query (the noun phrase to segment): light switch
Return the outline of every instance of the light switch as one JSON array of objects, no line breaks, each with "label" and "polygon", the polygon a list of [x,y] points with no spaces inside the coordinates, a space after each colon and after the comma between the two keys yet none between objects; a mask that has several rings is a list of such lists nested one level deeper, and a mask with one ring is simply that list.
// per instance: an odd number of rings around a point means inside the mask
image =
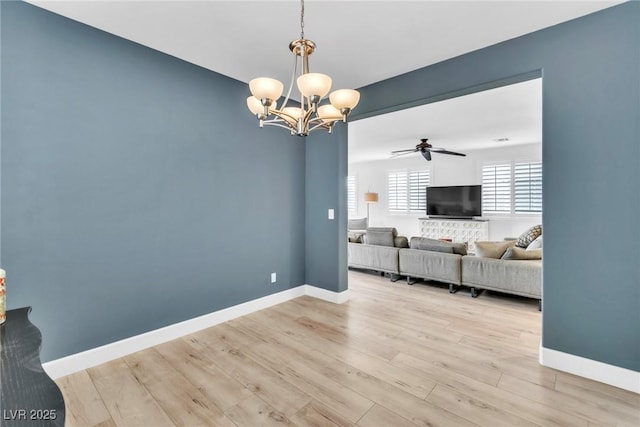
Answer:
[{"label": "light switch", "polygon": [[328,209],[328,219],[330,220],[334,220],[335,217],[334,213],[334,209]]}]

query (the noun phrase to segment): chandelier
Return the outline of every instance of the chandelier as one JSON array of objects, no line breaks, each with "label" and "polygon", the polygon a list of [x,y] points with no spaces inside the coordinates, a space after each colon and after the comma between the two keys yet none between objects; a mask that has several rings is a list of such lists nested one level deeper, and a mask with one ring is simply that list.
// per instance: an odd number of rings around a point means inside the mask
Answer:
[{"label": "chandelier", "polygon": [[[305,136],[315,129],[326,129],[330,134],[336,121],[347,122],[347,116],[358,103],[360,96],[358,91],[351,89],[341,89],[333,91],[329,96],[329,103],[319,104],[331,89],[332,79],[327,75],[319,73],[310,73],[309,68],[309,57],[314,51],[316,47],[314,42],[304,38],[304,0],[301,1],[300,25],[301,29],[300,38],[291,42],[289,48],[294,56],[294,66],[290,84],[284,101],[278,110],[277,101],[281,96],[284,88],[283,83],[275,79],[267,77],[256,78],[250,81],[249,85],[252,96],[247,97],[247,105],[249,109],[257,118],[261,128],[265,125],[282,127],[290,131],[292,135]],[[295,79],[300,96],[300,103],[292,106],[288,105]]]}]

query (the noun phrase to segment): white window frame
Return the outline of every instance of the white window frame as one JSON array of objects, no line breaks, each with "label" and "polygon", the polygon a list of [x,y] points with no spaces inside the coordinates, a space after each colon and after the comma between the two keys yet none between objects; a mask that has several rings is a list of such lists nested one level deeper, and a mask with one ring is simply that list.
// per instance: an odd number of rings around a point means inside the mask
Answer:
[{"label": "white window frame", "polygon": [[514,162],[513,175],[513,205],[514,213],[518,215],[535,214],[542,214],[542,190],[543,170],[542,161],[535,162]]},{"label": "white window frame", "polygon": [[357,193],[357,175],[347,175],[347,203],[348,213],[353,214],[357,213],[358,207],[357,198],[358,200]]},{"label": "white window frame", "polygon": [[[513,217],[536,216],[542,214],[542,190],[543,170],[542,161],[538,160],[512,160],[508,161],[484,162],[482,169],[482,212],[483,216],[504,216]],[[508,168],[508,192],[504,187],[503,181],[501,191],[502,201],[496,201],[494,206],[500,204],[503,206],[508,203],[508,209],[498,210],[488,210],[486,196],[491,187],[487,182],[486,169],[495,168],[500,174],[504,182],[505,177],[505,168]],[[530,181],[523,182],[522,178],[526,167],[530,168],[529,173],[533,173],[535,179],[532,186]],[[529,192],[535,196],[533,200],[526,200],[525,192]],[[529,207],[534,206],[534,210],[518,208],[526,203]],[[505,204],[505,194],[508,194],[508,202]],[[500,194],[495,194],[495,197],[500,197]],[[500,183],[496,182],[495,185],[500,186]],[[535,210],[538,205],[540,210]],[[497,168],[503,169],[499,172]]]},{"label": "white window frame", "polygon": [[482,170],[482,215],[511,215],[513,207],[513,194],[512,190],[513,182],[513,168],[511,162],[491,162],[483,165]]},{"label": "white window frame", "polygon": [[414,214],[418,213],[424,215],[426,212],[426,187],[430,185],[431,179],[431,169],[422,169],[420,170],[396,170],[387,172],[387,209],[390,214]]}]

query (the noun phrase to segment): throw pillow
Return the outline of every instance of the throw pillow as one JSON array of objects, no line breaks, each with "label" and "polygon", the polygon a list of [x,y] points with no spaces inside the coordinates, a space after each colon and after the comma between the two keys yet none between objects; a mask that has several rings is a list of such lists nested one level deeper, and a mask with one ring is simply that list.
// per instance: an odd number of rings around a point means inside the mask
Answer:
[{"label": "throw pillow", "polygon": [[539,236],[542,234],[542,225],[537,225],[532,227],[519,236],[516,242],[515,246],[522,248],[527,248],[529,244],[535,240]]},{"label": "throw pillow", "polygon": [[363,230],[367,229],[368,225],[368,219],[366,218],[360,218],[356,219],[349,219],[348,222],[348,229],[351,230]]},{"label": "throw pillow", "polygon": [[525,249],[517,247],[511,247],[507,249],[502,257],[503,260],[538,260],[542,259],[542,249]]},{"label": "throw pillow", "polygon": [[364,233],[358,232],[354,232],[350,231],[348,234],[348,241],[352,243],[363,243],[363,239]]},{"label": "throw pillow", "polygon": [[531,250],[538,249],[542,248],[542,235],[539,236],[527,246],[527,250]]},{"label": "throw pillow", "polygon": [[368,228],[365,237],[365,243],[371,245],[387,246],[394,247],[394,234],[390,231],[379,231]]},{"label": "throw pillow", "polygon": [[481,257],[487,258],[500,259],[508,248],[513,246],[515,243],[514,241],[498,242],[478,241],[475,242],[476,252],[476,256]]},{"label": "throw pillow", "polygon": [[409,245],[407,237],[403,236],[398,236],[394,237],[394,246],[400,248],[409,248]]}]

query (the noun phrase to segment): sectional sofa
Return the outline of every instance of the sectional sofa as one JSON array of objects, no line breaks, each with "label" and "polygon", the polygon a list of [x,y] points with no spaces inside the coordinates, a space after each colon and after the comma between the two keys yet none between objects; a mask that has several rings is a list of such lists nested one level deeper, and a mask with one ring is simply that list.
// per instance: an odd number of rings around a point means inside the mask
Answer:
[{"label": "sectional sofa", "polygon": [[[433,280],[449,284],[449,292],[456,292],[461,285],[471,288],[471,296],[475,297],[483,290],[492,290],[541,300],[542,264],[541,259],[498,259],[480,256],[468,255],[464,244],[446,243],[435,240],[415,237],[411,239],[411,244],[404,245],[394,228],[375,230],[376,234],[385,232],[389,234],[386,240],[386,245],[381,245],[379,240],[364,237],[372,233],[369,228],[359,241],[350,235],[348,251],[348,261],[349,267],[375,270],[390,274],[393,281],[405,275],[409,284],[413,283],[413,279]],[[510,243],[504,243],[505,248],[509,247]]]}]

